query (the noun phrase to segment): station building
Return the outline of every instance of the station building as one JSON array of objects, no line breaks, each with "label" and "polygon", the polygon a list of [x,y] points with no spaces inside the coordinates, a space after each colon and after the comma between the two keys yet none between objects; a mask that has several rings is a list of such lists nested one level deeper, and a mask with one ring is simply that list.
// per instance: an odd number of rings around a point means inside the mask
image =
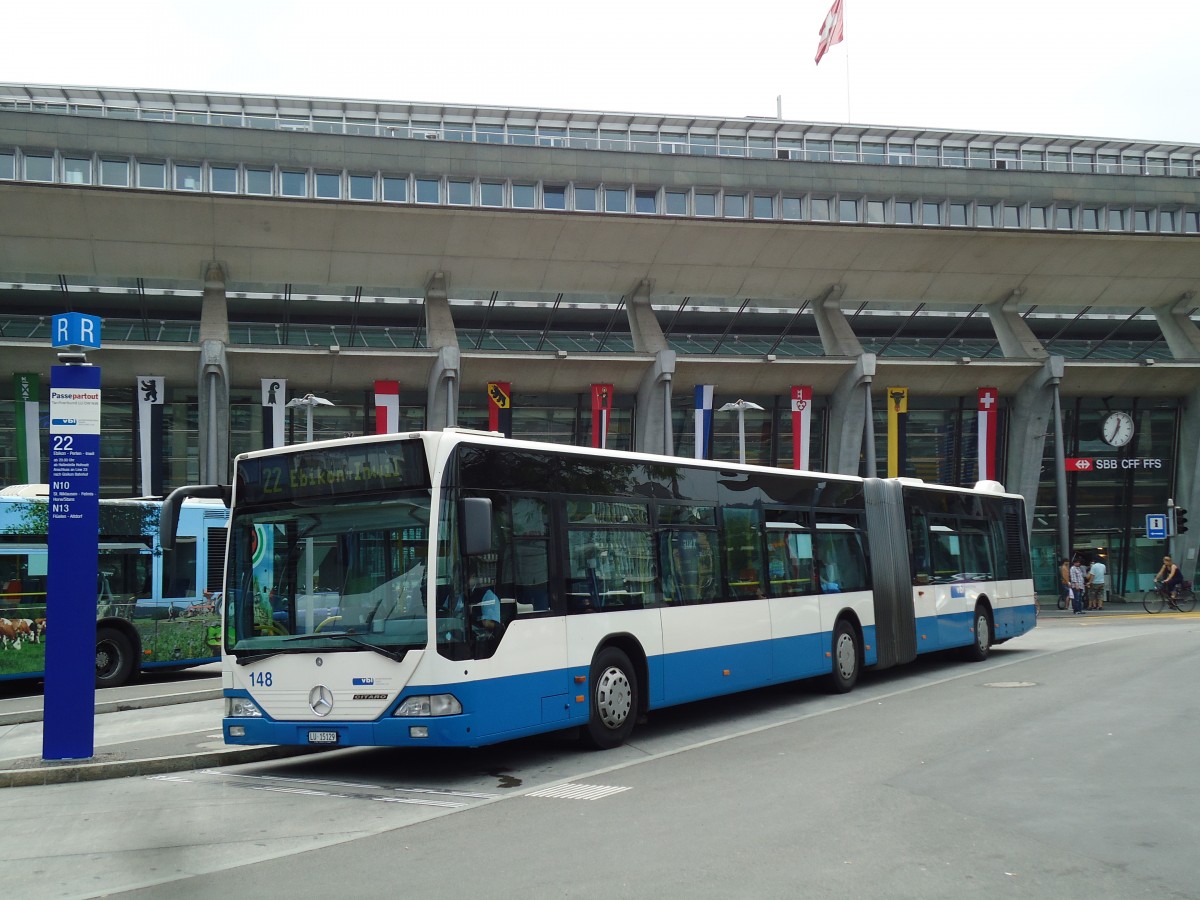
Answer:
[{"label": "station building", "polygon": [[[783,121],[0,83],[0,485],[45,479],[51,316],[72,311],[102,317],[103,430],[102,492],[108,497],[160,493],[184,483],[227,481],[234,454],[286,441],[418,428],[489,427],[502,405],[505,428],[518,437],[580,445],[604,446],[686,456],[701,455],[752,462],[829,471],[972,484],[978,479],[981,390],[995,400],[995,478],[1028,499],[1039,591],[1054,593],[1056,559],[1063,544],[1106,557],[1114,596],[1142,591],[1168,548],[1192,577],[1198,542],[1193,530],[1167,541],[1147,536],[1147,516],[1200,504],[1200,193],[1200,145]],[[698,385],[713,395],[712,434],[694,428]],[[906,405],[902,441],[889,403]],[[798,387],[808,413],[796,442]],[[742,400],[741,415],[719,409]]]}]

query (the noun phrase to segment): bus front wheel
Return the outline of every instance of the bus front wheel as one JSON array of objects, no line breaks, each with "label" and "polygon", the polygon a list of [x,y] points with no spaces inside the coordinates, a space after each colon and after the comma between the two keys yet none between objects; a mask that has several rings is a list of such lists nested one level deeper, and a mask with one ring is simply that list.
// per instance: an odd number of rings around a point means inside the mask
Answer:
[{"label": "bus front wheel", "polygon": [[854,628],[846,619],[840,619],[832,634],[832,670],[825,683],[832,693],[847,693],[854,687],[858,679],[861,666],[861,657],[857,635]]},{"label": "bus front wheel", "polygon": [[96,653],[96,687],[102,688],[119,686],[127,682],[133,671],[135,659],[133,646],[127,635],[116,629],[103,627],[97,630]]},{"label": "bus front wheel", "polygon": [[614,748],[622,744],[631,733],[637,719],[639,698],[637,674],[625,653],[613,646],[600,652],[594,660],[590,671],[590,706],[588,722],[583,734],[585,742],[593,748],[602,750]]},{"label": "bus front wheel", "polygon": [[992,624],[986,608],[981,604],[977,604],[973,614],[974,627],[971,644],[964,648],[963,653],[966,661],[981,662],[988,658],[993,640],[993,633]]}]

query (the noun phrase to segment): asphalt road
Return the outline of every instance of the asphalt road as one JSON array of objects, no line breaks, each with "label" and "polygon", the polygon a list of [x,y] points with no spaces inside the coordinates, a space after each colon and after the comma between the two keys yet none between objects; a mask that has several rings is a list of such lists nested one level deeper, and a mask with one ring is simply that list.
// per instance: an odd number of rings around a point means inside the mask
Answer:
[{"label": "asphalt road", "polygon": [[935,660],[867,677],[851,695],[830,697],[803,683],[655,713],[626,746],[606,753],[582,752],[562,734],[470,751],[341,750],[302,759],[93,783],[0,791],[0,820],[7,825],[5,895],[19,898],[118,896],[197,898],[243,896],[612,897],[1200,897],[1193,853],[1200,836],[1196,757],[1200,741],[1200,701],[1196,688],[1200,616],[1045,620],[1035,632],[996,649],[984,665]]}]

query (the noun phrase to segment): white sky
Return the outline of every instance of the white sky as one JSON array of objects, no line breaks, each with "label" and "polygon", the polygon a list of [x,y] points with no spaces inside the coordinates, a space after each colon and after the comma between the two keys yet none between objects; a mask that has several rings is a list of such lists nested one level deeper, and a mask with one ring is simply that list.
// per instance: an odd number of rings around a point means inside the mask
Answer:
[{"label": "white sky", "polygon": [[1191,0],[846,0],[846,39],[814,67],[818,31],[833,0],[609,0],[594,2],[447,0],[390,2],[283,0],[112,2],[57,0],[19,30],[10,15],[0,60],[0,81],[131,87],[738,117],[774,117],[780,94],[784,118],[809,121],[1070,135],[1200,143],[1196,79],[1200,2]]}]

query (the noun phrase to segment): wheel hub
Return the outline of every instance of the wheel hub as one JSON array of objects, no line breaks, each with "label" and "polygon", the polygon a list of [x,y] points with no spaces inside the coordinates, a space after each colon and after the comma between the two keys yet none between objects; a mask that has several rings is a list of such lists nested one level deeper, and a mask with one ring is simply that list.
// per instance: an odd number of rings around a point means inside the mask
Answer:
[{"label": "wheel hub", "polygon": [[611,667],[602,673],[596,683],[596,710],[602,723],[609,728],[619,728],[627,719],[632,708],[632,694],[630,682],[623,671],[615,667]]}]

